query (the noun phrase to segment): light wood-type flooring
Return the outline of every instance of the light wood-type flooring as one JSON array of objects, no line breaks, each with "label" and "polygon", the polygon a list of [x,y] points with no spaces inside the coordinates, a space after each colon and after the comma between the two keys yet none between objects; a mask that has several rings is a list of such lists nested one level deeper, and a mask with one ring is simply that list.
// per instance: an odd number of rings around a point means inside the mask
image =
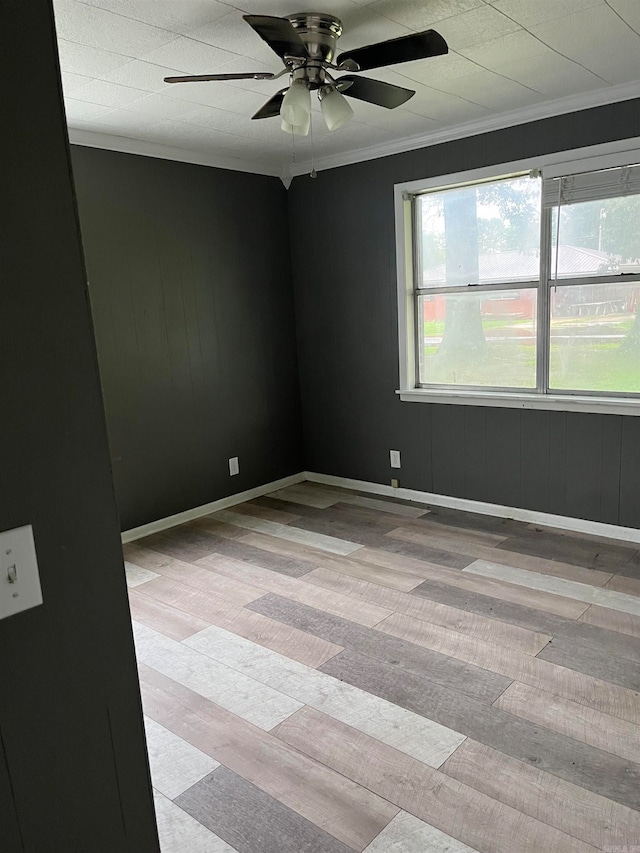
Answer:
[{"label": "light wood-type flooring", "polygon": [[634,545],[304,483],[128,544],[124,548],[162,853],[535,853],[640,852],[640,551]]}]

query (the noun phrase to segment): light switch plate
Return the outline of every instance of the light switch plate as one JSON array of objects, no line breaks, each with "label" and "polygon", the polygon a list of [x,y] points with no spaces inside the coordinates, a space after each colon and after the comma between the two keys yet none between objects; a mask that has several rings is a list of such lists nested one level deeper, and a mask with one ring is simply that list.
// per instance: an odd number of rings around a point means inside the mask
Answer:
[{"label": "light switch plate", "polygon": [[400,450],[390,450],[390,467],[395,468],[401,468]]},{"label": "light switch plate", "polygon": [[32,525],[27,525],[16,529],[0,532],[0,619],[7,617],[42,604],[43,602]]},{"label": "light switch plate", "polygon": [[233,476],[239,474],[239,457],[233,457],[229,459],[229,466],[230,476]]}]

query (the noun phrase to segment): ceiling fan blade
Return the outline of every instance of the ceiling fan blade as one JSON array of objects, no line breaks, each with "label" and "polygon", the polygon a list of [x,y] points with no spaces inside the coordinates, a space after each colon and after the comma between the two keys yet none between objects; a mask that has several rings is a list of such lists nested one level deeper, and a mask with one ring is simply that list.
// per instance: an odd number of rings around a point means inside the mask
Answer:
[{"label": "ceiling fan blade", "polygon": [[[347,96],[378,105],[390,109],[394,109],[409,100],[416,93],[414,91],[380,81],[352,75],[346,75],[341,77],[336,81],[338,90]],[[343,86],[339,84],[349,84]]]},{"label": "ceiling fan blade", "polygon": [[252,119],[261,119],[278,116],[280,113],[280,108],[287,89],[286,88],[273,95],[252,117]]},{"label": "ceiling fan blade", "polygon": [[235,80],[248,79],[272,79],[275,75],[269,72],[257,72],[253,73],[242,73],[220,74],[185,76],[174,76],[164,78],[164,82],[169,83],[194,82]]},{"label": "ceiling fan blade", "polygon": [[256,15],[243,15],[244,19],[280,58],[284,59],[285,55],[304,59],[308,59],[309,55],[303,42],[289,20],[279,17]]},{"label": "ceiling fan blade", "polygon": [[448,53],[448,45],[442,36],[434,30],[428,30],[423,32],[402,37],[367,46],[343,53],[337,57],[336,64],[349,71],[368,70],[384,66],[441,55]]}]

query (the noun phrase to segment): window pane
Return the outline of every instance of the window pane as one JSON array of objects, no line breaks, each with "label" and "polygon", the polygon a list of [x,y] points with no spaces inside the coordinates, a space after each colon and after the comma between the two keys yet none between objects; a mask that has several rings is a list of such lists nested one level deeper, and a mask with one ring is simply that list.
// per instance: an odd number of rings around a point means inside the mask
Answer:
[{"label": "window pane", "polygon": [[485,292],[441,293],[420,297],[418,303],[422,335],[420,350],[420,382],[427,384],[490,386],[505,388],[534,388],[536,384],[536,289]]},{"label": "window pane", "polygon": [[533,281],[539,279],[540,205],[541,180],[537,178],[522,177],[425,194],[418,197],[419,247],[420,268],[417,277],[418,287],[498,283],[516,281]]},{"label": "window pane", "polygon": [[586,285],[551,288],[551,324],[550,389],[596,391],[640,393],[640,285],[636,282]]},{"label": "window pane", "polygon": [[[640,274],[640,195],[622,197],[571,204],[561,207],[557,277],[579,277],[636,272]],[[551,277],[556,278],[557,206],[553,211]]]}]

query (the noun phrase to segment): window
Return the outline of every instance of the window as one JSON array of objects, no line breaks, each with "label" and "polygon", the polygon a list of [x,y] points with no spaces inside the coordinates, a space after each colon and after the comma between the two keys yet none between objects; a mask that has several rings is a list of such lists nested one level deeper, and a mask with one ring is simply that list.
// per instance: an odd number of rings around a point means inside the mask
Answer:
[{"label": "window", "polygon": [[640,412],[640,166],[630,165],[549,175],[538,167],[464,181],[406,185],[397,189],[400,337],[405,346],[401,364],[401,399],[423,399],[505,405],[531,405],[535,407]]}]

